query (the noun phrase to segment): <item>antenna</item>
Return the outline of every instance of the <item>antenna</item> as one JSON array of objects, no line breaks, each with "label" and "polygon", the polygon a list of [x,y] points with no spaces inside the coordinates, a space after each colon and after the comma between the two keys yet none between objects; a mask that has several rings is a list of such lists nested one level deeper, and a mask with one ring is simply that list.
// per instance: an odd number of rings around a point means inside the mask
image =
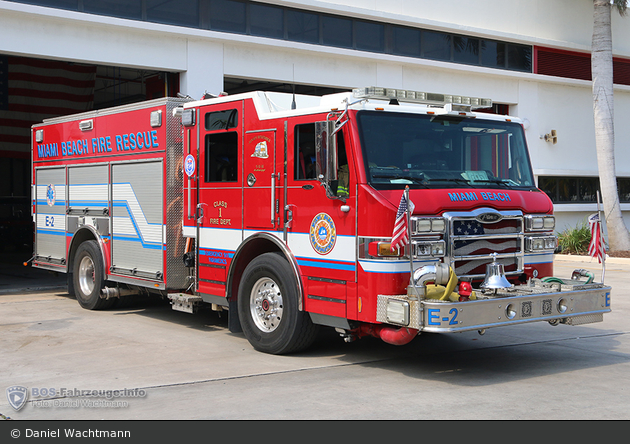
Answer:
[{"label": "antenna", "polygon": [[293,70],[292,79],[292,86],[293,98],[292,102],[291,107],[292,110],[296,109],[295,92],[295,82],[294,67],[294,63],[292,66]]}]

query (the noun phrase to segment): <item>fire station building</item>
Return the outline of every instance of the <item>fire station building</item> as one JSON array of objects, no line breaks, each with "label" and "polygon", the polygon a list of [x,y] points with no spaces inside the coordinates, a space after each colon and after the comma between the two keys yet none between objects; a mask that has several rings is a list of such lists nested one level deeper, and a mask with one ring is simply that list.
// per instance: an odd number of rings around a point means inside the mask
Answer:
[{"label": "fire station building", "polygon": [[[556,0],[387,1],[349,0],[0,0],[0,236],[4,248],[33,240],[30,210],[30,126],[47,118],[167,96],[188,95],[198,100],[202,95],[266,90],[318,95],[359,87],[376,86],[492,98],[495,112],[523,118],[536,182],[554,201],[558,232],[585,221],[586,216],[597,210],[596,193],[599,186],[593,124],[590,55],[593,21],[592,1]],[[630,92],[630,21],[612,11],[615,99],[616,167],[621,207],[630,223]]]}]

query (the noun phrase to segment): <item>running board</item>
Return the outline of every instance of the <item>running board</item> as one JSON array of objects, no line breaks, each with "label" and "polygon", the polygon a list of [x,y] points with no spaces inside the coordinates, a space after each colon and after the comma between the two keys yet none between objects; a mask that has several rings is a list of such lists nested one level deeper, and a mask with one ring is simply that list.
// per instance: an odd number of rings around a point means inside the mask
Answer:
[{"label": "running board", "polygon": [[194,314],[198,307],[203,301],[202,296],[193,295],[182,293],[171,293],[167,295],[170,300],[173,310]]}]

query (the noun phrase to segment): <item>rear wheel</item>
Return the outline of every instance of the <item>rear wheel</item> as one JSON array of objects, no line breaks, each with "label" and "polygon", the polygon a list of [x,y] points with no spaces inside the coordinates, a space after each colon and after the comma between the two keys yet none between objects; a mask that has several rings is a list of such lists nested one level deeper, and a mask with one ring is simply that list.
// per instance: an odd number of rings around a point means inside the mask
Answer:
[{"label": "rear wheel", "polygon": [[266,253],[254,259],[244,270],[238,294],[238,312],[244,334],[255,349],[264,352],[274,354],[281,354],[299,351],[309,347],[317,336],[317,326],[312,323],[308,313],[298,310],[298,290],[291,267],[287,261],[280,255],[276,253]]},{"label": "rear wheel", "polygon": [[74,293],[79,304],[85,309],[94,310],[109,308],[114,301],[100,298],[100,294],[104,284],[104,269],[103,260],[98,245],[96,241],[91,240],[82,243],[78,248],[74,259],[73,276],[73,281]]}]

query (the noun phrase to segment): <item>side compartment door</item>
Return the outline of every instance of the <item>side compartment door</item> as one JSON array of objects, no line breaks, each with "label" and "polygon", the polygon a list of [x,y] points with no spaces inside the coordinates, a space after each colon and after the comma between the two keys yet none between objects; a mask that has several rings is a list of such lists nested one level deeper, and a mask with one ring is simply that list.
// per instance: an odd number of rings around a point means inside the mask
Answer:
[{"label": "side compartment door", "polygon": [[244,230],[278,230],[280,225],[280,186],[281,180],[280,176],[276,171],[276,130],[262,130],[248,131],[245,136],[245,146],[243,159],[245,175],[243,210],[244,210]]},{"label": "side compartment door", "polygon": [[41,262],[56,266],[66,266],[66,214],[67,200],[66,167],[53,167],[51,168],[36,168],[35,173],[35,246],[34,250],[37,262]]},{"label": "side compartment door", "polygon": [[152,280],[162,280],[164,271],[163,263],[165,243],[164,238],[163,209],[163,164],[161,159],[148,161],[111,164],[112,190],[112,221],[111,262],[112,266],[111,273]]},{"label": "side compartment door", "polygon": [[242,240],[242,163],[243,137],[242,131],[243,111],[243,101],[200,107],[199,128],[200,135],[198,145],[199,154],[198,195],[196,210],[196,227],[198,244],[196,261],[198,270],[197,289],[200,293],[218,296],[225,296],[226,290],[227,270],[236,249]]},{"label": "side compartment door", "polygon": [[110,233],[109,226],[110,221],[109,208],[109,164],[98,164],[100,165],[68,166],[68,189],[67,230],[70,237],[81,227],[87,224],[103,237],[108,237]]}]

